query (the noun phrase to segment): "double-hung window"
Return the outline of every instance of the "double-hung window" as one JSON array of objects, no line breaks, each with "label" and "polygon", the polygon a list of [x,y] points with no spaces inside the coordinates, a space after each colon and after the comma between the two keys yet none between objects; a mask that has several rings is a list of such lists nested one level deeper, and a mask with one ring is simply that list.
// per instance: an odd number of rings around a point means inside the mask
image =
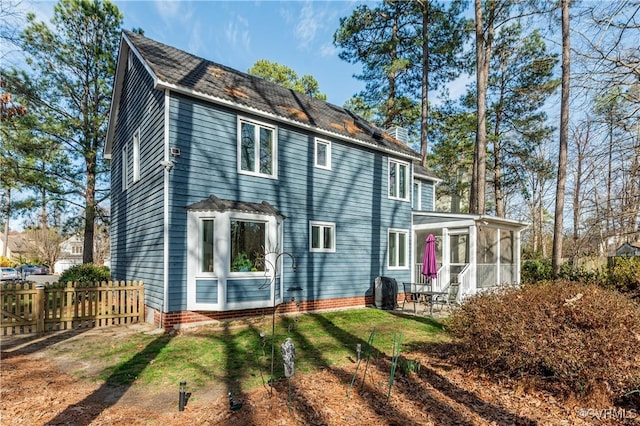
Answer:
[{"label": "double-hung window", "polygon": [[331,142],[325,140],[317,139],[316,138],[315,143],[314,166],[318,168],[330,170],[331,168]]},{"label": "double-hung window", "polygon": [[276,178],[277,174],[277,134],[276,127],[244,119],[239,119],[238,124],[239,131],[238,140],[238,168],[240,173]]},{"label": "double-hung window", "polygon": [[389,269],[406,269],[408,266],[408,231],[400,229],[390,229],[388,233],[388,265]]},{"label": "double-hung window", "polygon": [[336,252],[335,223],[323,222],[317,222],[311,221],[309,225],[310,237],[310,252]]},{"label": "double-hung window", "polygon": [[390,159],[389,161],[389,177],[388,175],[389,188],[388,195],[390,199],[395,199],[409,201],[409,165],[410,164]]}]

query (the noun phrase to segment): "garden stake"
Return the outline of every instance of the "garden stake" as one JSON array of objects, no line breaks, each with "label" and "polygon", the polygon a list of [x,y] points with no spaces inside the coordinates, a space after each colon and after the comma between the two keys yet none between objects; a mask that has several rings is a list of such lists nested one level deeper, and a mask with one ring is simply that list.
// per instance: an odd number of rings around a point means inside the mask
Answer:
[{"label": "garden stake", "polygon": [[389,382],[389,386],[387,398],[387,402],[389,399],[394,379],[395,372],[397,365],[397,363],[401,348],[402,337],[402,333],[394,333],[394,338],[392,350],[392,364],[390,377]]},{"label": "garden stake", "polygon": [[[357,352],[357,359],[358,359],[356,368],[349,387],[347,394],[348,398],[350,395],[351,389],[352,389],[356,379],[358,371],[361,361],[361,344],[357,344],[356,350]],[[371,333],[368,341],[368,345],[371,346],[373,342],[373,337],[375,333],[375,328]],[[366,369],[365,371],[365,376],[366,374]],[[364,378],[363,376],[363,380],[364,382]]]},{"label": "garden stake", "polygon": [[366,378],[366,374],[367,372],[371,354],[372,354],[373,350],[373,342],[375,333],[375,329],[374,327],[371,334],[368,342],[367,353],[367,361],[365,365],[365,369],[363,374],[363,378],[361,384],[361,390],[363,389],[365,382]]}]

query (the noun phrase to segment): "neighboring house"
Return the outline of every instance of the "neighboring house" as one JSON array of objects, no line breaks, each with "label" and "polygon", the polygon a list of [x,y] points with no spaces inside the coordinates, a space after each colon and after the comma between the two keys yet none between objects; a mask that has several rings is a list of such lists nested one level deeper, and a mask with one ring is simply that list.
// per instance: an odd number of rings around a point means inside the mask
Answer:
[{"label": "neighboring house", "polygon": [[[27,257],[29,250],[29,246],[28,242],[23,235],[17,232],[13,231],[8,234],[8,242],[6,251],[7,255],[6,257],[16,262],[23,258]],[[0,233],[0,256],[2,256],[4,252],[5,234]]]},{"label": "neighboring house", "polygon": [[56,274],[60,274],[69,268],[75,265],[82,264],[83,258],[83,238],[77,235],[74,235],[61,243],[60,248],[60,254],[57,261],[55,263],[53,272]]},{"label": "neighboring house", "polygon": [[629,243],[628,242],[623,244],[616,249],[616,256],[628,256],[626,257],[640,256],[640,241]]},{"label": "neighboring house", "polygon": [[111,271],[114,279],[144,280],[147,320],[163,328],[270,312],[269,307],[282,303],[281,310],[315,310],[372,304],[375,276],[390,276],[401,282],[422,280],[419,271],[426,234],[433,233],[437,238],[441,273],[437,284],[446,287],[451,282],[463,289],[459,295],[474,293],[478,288],[519,282],[520,222],[475,215],[434,213],[436,177],[418,165],[420,155],[406,145],[347,110],[198,57],[131,32],[124,32],[120,47],[104,156],[111,159]]}]

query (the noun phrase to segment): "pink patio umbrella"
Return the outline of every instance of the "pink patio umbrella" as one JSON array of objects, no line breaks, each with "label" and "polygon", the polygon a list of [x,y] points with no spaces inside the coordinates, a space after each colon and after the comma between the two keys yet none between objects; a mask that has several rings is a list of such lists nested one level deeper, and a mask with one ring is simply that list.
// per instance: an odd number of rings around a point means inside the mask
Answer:
[{"label": "pink patio umbrella", "polygon": [[423,256],[422,273],[427,279],[437,278],[437,271],[438,271],[436,259],[436,255],[435,238],[433,234],[429,234],[426,238],[426,242],[425,251]]}]

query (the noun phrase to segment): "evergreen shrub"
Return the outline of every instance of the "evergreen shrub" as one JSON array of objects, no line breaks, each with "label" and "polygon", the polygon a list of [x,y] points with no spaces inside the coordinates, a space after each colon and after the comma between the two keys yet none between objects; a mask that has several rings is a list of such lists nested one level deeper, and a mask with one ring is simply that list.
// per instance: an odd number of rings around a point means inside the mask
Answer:
[{"label": "evergreen shrub", "polygon": [[73,266],[64,271],[59,277],[58,282],[64,283],[69,282],[73,282],[92,283],[106,281],[110,281],[110,271],[108,267],[104,266],[98,266],[94,264],[87,263]]}]

